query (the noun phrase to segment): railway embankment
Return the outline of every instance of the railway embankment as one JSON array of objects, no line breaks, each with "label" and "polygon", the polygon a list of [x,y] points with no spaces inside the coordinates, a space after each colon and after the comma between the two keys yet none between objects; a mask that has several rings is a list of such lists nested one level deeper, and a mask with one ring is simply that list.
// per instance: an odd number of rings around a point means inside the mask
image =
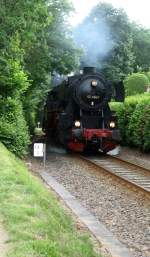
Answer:
[{"label": "railway embankment", "polygon": [[56,257],[64,256],[71,257],[96,257],[101,256],[94,252],[91,240],[89,238],[87,232],[81,230],[77,230],[77,224],[58,202],[53,192],[47,189],[39,179],[31,174],[21,160],[17,158],[12,154],[0,143],[0,215],[4,228],[8,231],[9,237],[7,243],[9,251],[8,254],[9,257],[25,257],[30,256],[49,257],[47,256]]}]

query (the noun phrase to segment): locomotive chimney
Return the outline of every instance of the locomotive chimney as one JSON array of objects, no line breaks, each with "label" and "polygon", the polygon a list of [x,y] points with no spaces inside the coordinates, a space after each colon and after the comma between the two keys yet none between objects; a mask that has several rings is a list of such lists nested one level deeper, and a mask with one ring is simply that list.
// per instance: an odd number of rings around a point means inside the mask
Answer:
[{"label": "locomotive chimney", "polygon": [[96,67],[84,67],[83,70],[83,74],[91,74],[92,72],[92,74],[96,73]]}]

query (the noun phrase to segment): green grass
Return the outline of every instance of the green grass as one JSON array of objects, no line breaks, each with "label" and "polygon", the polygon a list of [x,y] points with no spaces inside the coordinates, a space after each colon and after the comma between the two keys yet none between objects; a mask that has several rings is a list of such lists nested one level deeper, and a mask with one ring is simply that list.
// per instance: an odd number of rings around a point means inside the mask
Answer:
[{"label": "green grass", "polygon": [[52,193],[48,191],[38,179],[32,176],[24,165],[22,161],[17,158],[12,154],[0,143],[0,215],[4,222],[5,229],[8,231],[10,239],[9,242],[11,246],[8,255],[10,257],[85,257],[91,257],[100,256],[95,253],[88,235],[81,235],[76,229],[72,219],[64,210],[57,201]]}]

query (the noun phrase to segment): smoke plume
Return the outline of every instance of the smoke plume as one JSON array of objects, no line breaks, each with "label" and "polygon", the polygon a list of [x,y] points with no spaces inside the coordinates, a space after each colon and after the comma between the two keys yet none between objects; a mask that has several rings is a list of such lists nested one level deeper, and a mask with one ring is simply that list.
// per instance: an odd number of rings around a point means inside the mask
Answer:
[{"label": "smoke plume", "polygon": [[103,61],[107,56],[114,45],[112,40],[110,31],[109,27],[104,20],[99,20],[96,18],[92,19],[94,20],[90,22],[88,17],[83,23],[78,26],[75,30],[74,36],[77,47],[82,48],[84,52],[81,61],[83,65],[90,66],[96,66],[100,67]]}]

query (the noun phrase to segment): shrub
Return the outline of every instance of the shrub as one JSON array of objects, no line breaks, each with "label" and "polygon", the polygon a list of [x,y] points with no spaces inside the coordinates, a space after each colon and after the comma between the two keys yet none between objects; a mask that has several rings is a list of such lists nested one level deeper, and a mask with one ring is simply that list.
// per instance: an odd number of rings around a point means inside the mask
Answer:
[{"label": "shrub", "polygon": [[130,141],[129,141],[131,145],[136,146],[145,151],[146,151],[150,149],[150,139],[148,142],[149,133],[150,133],[148,129],[150,126],[150,120],[149,115],[150,113],[149,108],[150,110],[150,106],[149,102],[145,101],[143,101],[136,105],[136,107],[130,119],[130,122],[128,128],[128,136],[130,139]]},{"label": "shrub", "polygon": [[140,103],[138,104],[137,104],[132,114],[131,115],[128,127],[127,132],[128,143],[131,145],[141,147],[143,139],[142,137],[144,125],[143,122],[143,109],[145,108],[145,104],[144,103]]},{"label": "shrub", "polygon": [[142,150],[148,152],[146,151],[150,151],[150,101],[149,104],[145,107],[145,111],[143,117],[143,118],[145,122],[143,132],[143,141]]},{"label": "shrub", "polygon": [[145,73],[145,74],[148,78],[150,82],[150,71],[146,72]]},{"label": "shrub", "polygon": [[0,139],[7,147],[7,148],[18,155],[22,155],[26,153],[28,144],[29,144],[29,138],[28,129],[24,117],[21,102],[18,100],[10,98],[0,99]]},{"label": "shrub", "polygon": [[147,76],[141,73],[135,73],[129,76],[128,77],[124,82],[125,86],[126,94],[128,96],[144,93],[145,91],[145,86],[149,84],[150,84],[150,82]]},{"label": "shrub", "polygon": [[112,110],[116,111],[118,118],[118,126],[120,130],[122,140],[122,144],[125,145],[129,144],[128,130],[128,126],[130,121],[131,116],[135,108],[136,104],[137,103],[133,101],[131,104],[128,101],[123,104],[113,103],[110,105]]},{"label": "shrub", "polygon": [[9,59],[6,62],[6,59],[0,57],[0,91],[3,97],[11,96],[12,97],[17,97],[21,94],[28,88],[30,84],[28,80],[27,74],[24,72],[22,68],[19,60]]},{"label": "shrub", "polygon": [[133,96],[127,98],[124,104],[112,103],[111,104],[110,103],[111,109],[116,111],[118,116],[118,125],[121,133],[122,139],[122,144],[125,145],[129,145],[137,147],[142,150],[145,151],[149,151],[150,149],[150,94],[146,93],[147,94],[144,94]]}]

